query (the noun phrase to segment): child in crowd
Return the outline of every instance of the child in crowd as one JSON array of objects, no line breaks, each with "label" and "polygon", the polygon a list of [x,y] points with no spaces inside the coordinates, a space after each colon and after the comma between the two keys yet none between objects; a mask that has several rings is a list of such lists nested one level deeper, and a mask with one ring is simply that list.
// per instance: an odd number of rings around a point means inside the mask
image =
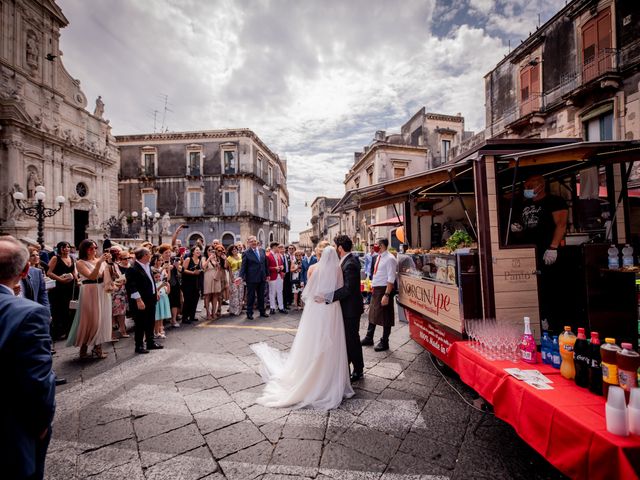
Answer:
[{"label": "child in crowd", "polygon": [[157,270],[154,270],[154,277],[156,284],[156,290],[158,295],[158,299],[156,305],[155,323],[154,330],[154,338],[159,338],[163,339],[166,338],[163,323],[164,321],[172,318],[169,300],[170,285],[165,279],[163,282],[161,271]]}]

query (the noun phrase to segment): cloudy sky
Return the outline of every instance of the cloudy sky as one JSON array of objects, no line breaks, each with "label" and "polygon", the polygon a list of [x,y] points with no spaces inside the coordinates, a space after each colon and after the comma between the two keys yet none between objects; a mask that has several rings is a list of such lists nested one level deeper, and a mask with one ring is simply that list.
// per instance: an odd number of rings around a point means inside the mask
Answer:
[{"label": "cloudy sky", "polygon": [[156,129],[161,129],[165,94],[170,105],[164,123],[171,132],[243,127],[252,129],[274,151],[287,160],[293,241],[306,226],[311,212],[304,204],[319,195],[342,197],[344,175],[353,161],[353,152],[370,143],[376,130],[394,132],[422,106],[433,112],[464,115],[467,130],[480,131],[484,126],[483,76],[514,46],[565,4],[556,0],[143,0],[57,0],[71,24],[62,31],[61,48],[66,69],[79,80],[92,108],[94,99],[101,94],[106,105],[105,112],[115,135],[154,132],[153,110],[158,110]]}]

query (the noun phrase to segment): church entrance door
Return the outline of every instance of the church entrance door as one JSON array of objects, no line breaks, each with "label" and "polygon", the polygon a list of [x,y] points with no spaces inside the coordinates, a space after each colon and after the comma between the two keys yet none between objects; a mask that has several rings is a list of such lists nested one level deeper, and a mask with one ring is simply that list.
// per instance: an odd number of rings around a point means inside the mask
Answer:
[{"label": "church entrance door", "polygon": [[86,230],[89,223],[89,212],[84,210],[74,210],[74,243],[77,248],[82,241],[82,240],[86,239],[87,235]]}]

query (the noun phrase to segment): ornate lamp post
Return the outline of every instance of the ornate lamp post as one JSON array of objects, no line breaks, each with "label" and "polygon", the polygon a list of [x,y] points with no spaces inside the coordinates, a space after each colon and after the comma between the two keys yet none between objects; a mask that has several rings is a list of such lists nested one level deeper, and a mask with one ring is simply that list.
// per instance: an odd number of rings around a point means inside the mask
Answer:
[{"label": "ornate lamp post", "polygon": [[18,208],[28,216],[35,218],[37,222],[37,241],[41,249],[44,249],[44,222],[45,218],[54,216],[62,207],[66,199],[62,196],[58,196],[55,200],[59,208],[45,208],[44,201],[46,197],[46,191],[44,186],[40,185],[35,188],[36,192],[34,196],[36,203],[32,204],[27,203],[23,193],[18,191],[13,194],[13,198]]},{"label": "ornate lamp post", "polygon": [[[151,230],[161,217],[159,212],[152,213],[148,207],[144,207],[141,216],[141,220],[145,233],[145,241],[149,241],[149,230]],[[134,211],[131,216],[135,219],[138,217],[138,212]]]}]

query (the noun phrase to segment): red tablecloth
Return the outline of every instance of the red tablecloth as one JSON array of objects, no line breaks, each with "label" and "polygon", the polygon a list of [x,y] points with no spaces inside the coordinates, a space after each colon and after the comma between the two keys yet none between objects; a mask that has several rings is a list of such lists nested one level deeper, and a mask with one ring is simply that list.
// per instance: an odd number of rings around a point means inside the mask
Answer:
[{"label": "red tablecloth", "polygon": [[[593,394],[561,376],[558,370],[544,364],[530,365],[523,362],[489,361],[470,348],[469,343],[460,341],[453,344],[448,354],[453,368],[464,382],[478,392],[482,397],[493,405],[496,416],[511,424],[524,440],[561,471],[572,478],[587,479],[612,478],[629,479],[640,478],[640,436],[619,437],[606,432],[604,398]],[[509,375],[504,369],[513,367],[523,369],[537,369],[552,379],[554,390],[538,390]]]}]

